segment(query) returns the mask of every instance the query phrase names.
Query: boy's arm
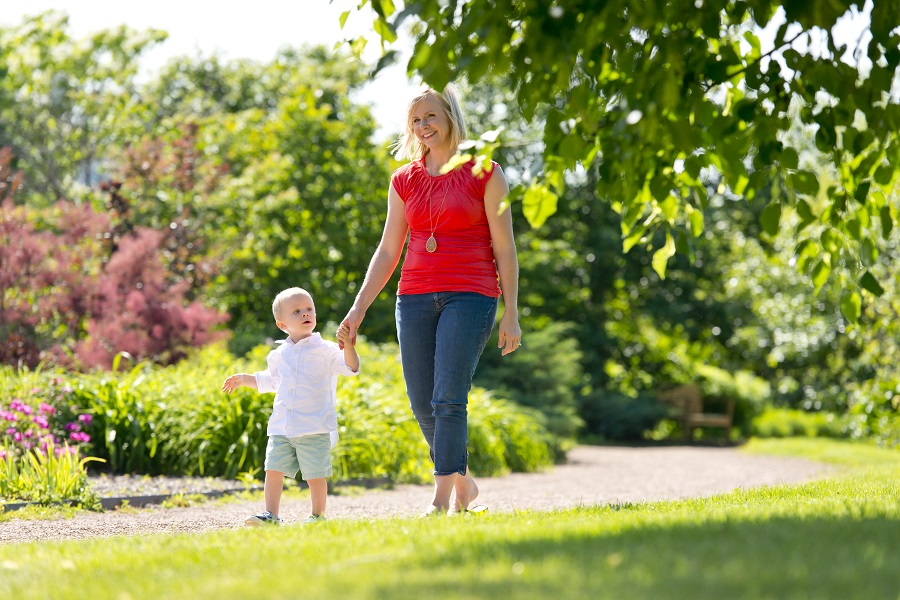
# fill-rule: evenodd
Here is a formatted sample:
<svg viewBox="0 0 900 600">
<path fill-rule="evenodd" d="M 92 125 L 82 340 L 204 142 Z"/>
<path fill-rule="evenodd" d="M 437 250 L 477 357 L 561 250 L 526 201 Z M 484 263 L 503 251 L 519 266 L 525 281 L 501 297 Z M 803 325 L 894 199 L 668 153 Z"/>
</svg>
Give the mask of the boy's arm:
<svg viewBox="0 0 900 600">
<path fill-rule="evenodd" d="M 351 369 L 354 373 L 358 373 L 360 365 L 360 359 L 354 344 L 351 343 L 351 338 L 349 328 L 345 323 L 339 329 L 336 336 L 342 346 L 344 361 L 347 367 Z"/>
<path fill-rule="evenodd" d="M 360 359 L 358 354 L 354 345 L 350 343 L 349 338 L 345 341 L 343 351 L 345 364 L 354 372 L 358 372 L 360 367 Z"/>
<path fill-rule="evenodd" d="M 245 373 L 241 373 L 232 375 L 226 379 L 222 387 L 223 392 L 230 393 L 240 387 L 249 387 L 257 390 L 257 383 L 255 375 Z"/>
</svg>

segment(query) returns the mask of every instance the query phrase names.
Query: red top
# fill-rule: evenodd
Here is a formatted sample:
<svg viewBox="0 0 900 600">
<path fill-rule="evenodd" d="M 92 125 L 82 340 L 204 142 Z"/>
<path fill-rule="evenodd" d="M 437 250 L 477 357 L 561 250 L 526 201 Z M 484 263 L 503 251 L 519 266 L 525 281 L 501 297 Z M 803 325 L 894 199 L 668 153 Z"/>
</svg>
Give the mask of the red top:
<svg viewBox="0 0 900 600">
<path fill-rule="evenodd" d="M 398 295 L 454 291 L 479 293 L 491 297 L 500 297 L 500 290 L 484 203 L 485 187 L 498 163 L 492 162 L 492 170 L 477 177 L 472 173 L 474 160 L 446 174 L 433 177 L 426 171 L 423 158 L 404 165 L 392 174 L 391 184 L 405 204 L 405 215 L 410 233 L 407 250 L 402 269 Z M 432 253 L 426 252 L 426 242 L 433 233 L 438 248 Z"/>
</svg>

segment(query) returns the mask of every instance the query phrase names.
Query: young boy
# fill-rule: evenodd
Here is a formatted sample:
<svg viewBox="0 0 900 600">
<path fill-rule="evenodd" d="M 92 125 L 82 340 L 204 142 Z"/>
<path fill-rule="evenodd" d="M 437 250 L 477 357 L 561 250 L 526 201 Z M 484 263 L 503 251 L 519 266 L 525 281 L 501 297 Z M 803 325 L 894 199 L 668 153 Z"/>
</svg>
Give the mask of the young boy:
<svg viewBox="0 0 900 600">
<path fill-rule="evenodd" d="M 279 347 L 269 353 L 266 370 L 254 374 L 240 373 L 227 377 L 222 388 L 227 394 L 244 385 L 265 392 L 275 392 L 274 404 L 267 431 L 268 439 L 265 461 L 266 473 L 264 491 L 266 511 L 248 518 L 245 522 L 249 526 L 280 525 L 279 508 L 285 474 L 295 478 L 298 471 L 309 486 L 311 498 L 311 514 L 303 523 L 324 522 L 327 493 L 327 477 L 332 475 L 330 451 L 337 443 L 336 388 L 338 375 L 358 375 L 360 361 L 345 325 L 336 334 L 343 347 L 342 351 L 335 342 L 322 340 L 320 334 L 314 333 L 316 318 L 313 300 L 306 290 L 294 287 L 280 292 L 274 300 L 272 308 L 277 327 L 289 335 Z"/>
</svg>

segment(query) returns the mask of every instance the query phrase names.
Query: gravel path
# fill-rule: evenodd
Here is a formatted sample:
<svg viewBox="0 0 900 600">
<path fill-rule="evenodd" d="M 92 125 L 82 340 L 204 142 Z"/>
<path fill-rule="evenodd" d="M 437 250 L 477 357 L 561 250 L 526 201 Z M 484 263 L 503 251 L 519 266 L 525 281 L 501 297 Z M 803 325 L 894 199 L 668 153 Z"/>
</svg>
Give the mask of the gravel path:
<svg viewBox="0 0 900 600">
<path fill-rule="evenodd" d="M 478 502 L 489 505 L 491 511 L 548 510 L 581 506 L 702 497 L 744 488 L 802 482 L 825 475 L 831 470 L 828 466 L 806 460 L 747 454 L 733 448 L 687 447 L 635 448 L 581 446 L 570 451 L 568 463 L 538 474 L 518 474 L 478 480 L 480 491 Z M 190 533 L 243 527 L 244 518 L 263 509 L 262 499 L 163 509 L 157 506 L 140 509 L 94 513 L 81 512 L 75 518 L 45 521 L 19 520 L 0 522 L 0 543 L 124 536 L 164 532 Z M 431 501 L 431 487 L 403 485 L 390 490 L 379 489 L 341 494 L 341 487 L 333 489 L 328 501 L 328 519 L 362 519 L 415 516 Z M 308 499 L 284 498 L 281 514 L 287 525 L 298 524 L 308 513 Z"/>
</svg>

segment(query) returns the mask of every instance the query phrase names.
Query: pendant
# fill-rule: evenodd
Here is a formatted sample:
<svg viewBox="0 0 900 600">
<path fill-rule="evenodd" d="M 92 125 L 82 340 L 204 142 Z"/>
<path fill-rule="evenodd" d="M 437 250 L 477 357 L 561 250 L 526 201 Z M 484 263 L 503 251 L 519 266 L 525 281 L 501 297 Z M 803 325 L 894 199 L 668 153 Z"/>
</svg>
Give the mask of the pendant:
<svg viewBox="0 0 900 600">
<path fill-rule="evenodd" d="M 437 247 L 437 242 L 432 233 L 428 239 L 425 246 L 427 252 L 432 253 L 436 251 Z"/>
</svg>

